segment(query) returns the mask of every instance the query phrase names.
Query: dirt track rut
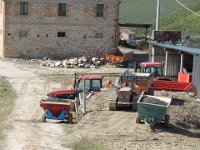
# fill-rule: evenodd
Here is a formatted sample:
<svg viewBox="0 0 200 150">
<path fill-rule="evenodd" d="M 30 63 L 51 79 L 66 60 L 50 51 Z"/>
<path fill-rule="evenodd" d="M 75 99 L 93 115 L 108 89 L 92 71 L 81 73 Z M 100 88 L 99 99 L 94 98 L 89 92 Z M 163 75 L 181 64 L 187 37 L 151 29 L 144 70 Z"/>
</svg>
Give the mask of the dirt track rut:
<svg viewBox="0 0 200 150">
<path fill-rule="evenodd" d="M 169 112 L 171 116 L 169 129 L 162 126 L 156 126 L 156 132 L 151 132 L 148 126 L 141 124 L 136 124 L 135 121 L 137 113 L 129 111 L 108 111 L 108 101 L 113 89 L 108 89 L 92 96 L 90 100 L 87 103 L 87 109 L 88 113 L 76 124 L 71 125 L 59 123 L 55 121 L 48 121 L 48 123 L 41 123 L 40 121 L 43 111 L 39 106 L 40 98 L 45 95 L 47 91 L 55 87 L 59 88 L 61 86 L 60 81 L 52 82 L 47 82 L 41 78 L 41 74 L 54 74 L 61 73 L 65 75 L 68 74 L 73 74 L 74 71 L 103 73 L 113 73 L 114 70 L 117 74 L 123 72 L 123 70 L 118 68 L 109 68 L 109 66 L 102 67 L 99 69 L 89 69 L 85 70 L 80 68 L 74 69 L 48 68 L 44 68 L 36 66 L 26 65 L 18 63 L 16 64 L 12 61 L 6 61 L 0 60 L 0 75 L 7 77 L 7 78 L 17 92 L 17 96 L 15 107 L 9 119 L 12 128 L 6 133 L 7 137 L 3 146 L 3 149 L 8 150 L 25 150 L 29 149 L 34 150 L 46 149 L 51 150 L 64 150 L 71 146 L 76 141 L 78 141 L 85 137 L 93 138 L 101 141 L 106 145 L 107 149 L 121 150 L 125 149 L 128 150 L 139 149 L 150 150 L 148 149 L 177 150 L 181 149 L 186 150 L 197 150 L 200 146 L 200 129 L 185 129 L 175 125 L 176 118 L 181 119 L 175 115 L 182 113 L 181 112 L 185 109 L 184 105 L 190 108 L 191 104 L 199 106 L 199 103 L 189 97 L 183 93 L 169 93 L 177 96 L 177 98 L 184 99 L 185 104 L 179 105 L 170 105 Z M 72 78 L 67 78 L 66 83 L 70 85 Z M 104 78 L 104 84 L 107 79 Z"/>
<path fill-rule="evenodd" d="M 8 120 L 11 125 L 11 130 L 8 131 L 3 147 L 3 149 L 8 150 L 20 150 L 35 149 L 33 150 L 42 149 L 67 149 L 62 146 L 62 138 L 64 134 L 63 127 L 59 124 L 54 122 L 46 123 L 41 123 L 40 121 L 42 110 L 39 106 L 39 102 L 42 96 L 44 96 L 49 88 L 45 81 L 40 79 L 38 74 L 34 73 L 31 67 L 24 67 L 17 65 L 12 62 L 9 62 L 0 60 L 0 66 L 1 70 L 0 75 L 6 77 L 15 89 L 17 93 L 17 98 L 15 104 L 14 109 Z"/>
</svg>

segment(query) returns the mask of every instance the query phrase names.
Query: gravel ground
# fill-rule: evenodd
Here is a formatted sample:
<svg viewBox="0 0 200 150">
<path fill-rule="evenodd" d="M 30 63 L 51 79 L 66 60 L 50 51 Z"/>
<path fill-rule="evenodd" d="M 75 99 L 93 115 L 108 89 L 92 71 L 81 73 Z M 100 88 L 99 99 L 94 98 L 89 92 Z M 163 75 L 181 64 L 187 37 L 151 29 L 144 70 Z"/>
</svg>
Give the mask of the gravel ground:
<svg viewBox="0 0 200 150">
<path fill-rule="evenodd" d="M 114 92 L 114 89 L 103 89 L 102 92 L 94 94 L 87 102 L 87 114 L 81 117 L 79 115 L 79 121 L 73 125 L 48 120 L 47 124 L 40 121 L 43 111 L 39 105 L 40 98 L 46 95 L 47 91 L 60 88 L 67 84 L 65 87 L 70 87 L 73 79 L 72 73 L 76 72 L 93 73 L 108 73 L 111 75 L 115 73 L 121 73 L 125 70 L 121 68 L 114 68 L 111 66 L 103 66 L 98 69 L 93 68 L 89 69 L 72 69 L 50 68 L 45 68 L 40 66 L 36 63 L 31 63 L 0 60 L 0 66 L 1 70 L 0 75 L 7 77 L 7 78 L 17 92 L 18 97 L 16 101 L 14 109 L 8 121 L 13 127 L 5 133 L 7 135 L 5 141 L 0 145 L 0 149 L 7 149 L 11 150 L 20 149 L 33 149 L 37 150 L 42 149 L 69 149 L 73 143 L 80 140 L 85 137 L 97 139 L 106 145 L 107 149 L 124 150 L 145 149 L 180 150 L 178 149 L 189 150 L 198 150 L 200 146 L 199 138 L 200 140 L 199 116 L 200 102 L 191 97 L 187 94 L 178 92 L 177 93 L 161 91 L 156 91 L 154 95 L 172 97 L 173 101 L 169 107 L 170 121 L 169 129 L 160 125 L 156 125 L 154 133 L 146 124 L 137 124 L 136 121 L 137 112 L 133 112 L 129 110 L 111 111 L 108 110 L 108 103 Z M 114 80 L 114 76 L 104 78 L 104 83 L 110 79 Z M 62 83 L 64 79 L 65 84 Z"/>
</svg>

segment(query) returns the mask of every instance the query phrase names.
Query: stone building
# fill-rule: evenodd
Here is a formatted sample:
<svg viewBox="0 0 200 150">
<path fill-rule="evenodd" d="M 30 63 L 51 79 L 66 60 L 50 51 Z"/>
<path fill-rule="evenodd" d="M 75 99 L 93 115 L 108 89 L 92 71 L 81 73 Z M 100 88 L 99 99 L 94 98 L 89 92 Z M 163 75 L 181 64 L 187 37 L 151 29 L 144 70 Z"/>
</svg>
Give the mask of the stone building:
<svg viewBox="0 0 200 150">
<path fill-rule="evenodd" d="M 39 58 L 43 57 L 60 58 L 78 56 L 86 55 L 87 56 L 95 56 L 104 55 L 107 50 L 117 47 L 118 43 L 118 38 L 119 4 L 119 0 L 0 0 L 0 57 L 29 58 Z"/>
</svg>

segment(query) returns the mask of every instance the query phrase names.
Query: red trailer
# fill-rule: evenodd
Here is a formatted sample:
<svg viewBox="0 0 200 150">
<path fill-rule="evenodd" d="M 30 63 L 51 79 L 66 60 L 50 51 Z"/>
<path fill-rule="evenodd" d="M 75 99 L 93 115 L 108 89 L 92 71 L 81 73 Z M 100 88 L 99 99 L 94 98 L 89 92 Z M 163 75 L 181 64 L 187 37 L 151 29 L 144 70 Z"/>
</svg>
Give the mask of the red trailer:
<svg viewBox="0 0 200 150">
<path fill-rule="evenodd" d="M 153 89 L 157 90 L 161 90 L 174 91 L 184 91 L 189 92 L 194 90 L 194 86 L 192 82 L 188 83 L 184 82 L 170 81 L 158 80 L 156 81 L 155 79 L 152 85 Z"/>
<path fill-rule="evenodd" d="M 187 73 L 184 73 L 180 72 L 178 76 L 178 81 L 172 81 L 168 78 L 165 76 L 163 76 L 163 64 L 159 62 L 143 62 L 140 64 L 141 70 L 139 71 L 146 73 L 156 72 L 155 73 L 155 77 L 153 81 L 152 88 L 156 90 L 160 90 L 175 91 L 180 91 L 193 92 L 195 91 L 195 87 L 193 83 L 191 81 L 191 75 Z"/>
<path fill-rule="evenodd" d="M 49 96 L 45 99 L 40 101 L 40 105 L 44 110 L 44 114 L 41 121 L 46 122 L 46 119 L 66 120 L 68 120 L 69 123 L 72 123 L 72 115 L 71 110 L 74 110 L 75 108 L 75 97 L 79 95 L 77 94 L 83 91 L 83 82 L 85 79 L 86 91 L 86 92 L 90 92 L 92 91 L 96 92 L 101 90 L 102 86 L 102 81 L 103 77 L 98 75 L 81 75 L 77 77 L 77 75 L 75 75 L 74 87 L 70 89 L 63 89 L 55 90 L 48 92 L 47 96 Z"/>
<path fill-rule="evenodd" d="M 43 100 L 40 101 L 40 105 L 44 110 L 44 114 L 41 121 L 46 122 L 46 119 L 65 120 L 69 121 L 68 122 L 68 123 L 72 123 L 72 116 L 71 109 L 73 105 L 73 100 L 61 99 L 55 98 L 51 99 L 53 98 L 49 99 Z"/>
</svg>

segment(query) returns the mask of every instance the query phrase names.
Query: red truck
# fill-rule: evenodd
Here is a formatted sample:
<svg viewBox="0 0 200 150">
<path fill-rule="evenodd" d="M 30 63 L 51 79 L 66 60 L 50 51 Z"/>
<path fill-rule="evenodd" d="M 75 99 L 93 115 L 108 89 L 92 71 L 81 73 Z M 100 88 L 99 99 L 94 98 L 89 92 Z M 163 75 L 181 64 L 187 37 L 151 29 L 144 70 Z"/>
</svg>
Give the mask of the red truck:
<svg viewBox="0 0 200 150">
<path fill-rule="evenodd" d="M 140 64 L 141 70 L 140 68 L 140 72 L 149 73 L 156 71 L 155 72 L 155 77 L 153 81 L 152 88 L 156 90 L 160 90 L 175 91 L 189 91 L 187 92 L 194 90 L 194 86 L 192 82 L 189 79 L 184 81 L 182 80 L 181 79 L 181 78 L 186 77 L 191 78 L 189 74 L 180 72 L 178 78 L 179 78 L 178 81 L 172 81 L 163 75 L 163 64 L 159 62 L 143 62 Z"/>
</svg>

